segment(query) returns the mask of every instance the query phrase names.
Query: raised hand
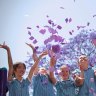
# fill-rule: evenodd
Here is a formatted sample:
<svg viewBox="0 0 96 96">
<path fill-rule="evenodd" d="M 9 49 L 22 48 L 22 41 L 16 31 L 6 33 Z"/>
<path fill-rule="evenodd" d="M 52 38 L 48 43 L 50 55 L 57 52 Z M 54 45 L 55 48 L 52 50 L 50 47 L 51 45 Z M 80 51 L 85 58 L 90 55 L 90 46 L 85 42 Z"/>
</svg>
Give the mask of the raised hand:
<svg viewBox="0 0 96 96">
<path fill-rule="evenodd" d="M 75 82 L 77 86 L 81 86 L 83 84 L 84 80 L 85 79 L 79 76 L 77 74 L 74 79 L 75 79 Z"/>
<path fill-rule="evenodd" d="M 31 44 L 26 43 L 26 45 L 27 45 L 32 49 L 33 53 L 32 57 L 35 62 L 38 58 L 38 56 L 37 56 L 35 47 Z"/>
<path fill-rule="evenodd" d="M 43 51 L 40 55 L 39 58 L 40 58 L 48 54 L 48 50 L 45 50 L 47 51 Z"/>
<path fill-rule="evenodd" d="M 26 43 L 28 46 L 32 48 L 33 51 L 35 48 L 32 44 L 30 44 Z"/>
<path fill-rule="evenodd" d="M 10 49 L 5 43 L 5 42 L 2 44 L 0 44 L 0 48 L 3 48 L 7 50 Z"/>
<path fill-rule="evenodd" d="M 10 49 L 9 46 L 6 45 L 5 42 L 2 44 L 0 44 L 0 48 L 2 48 L 6 50 L 7 50 L 8 63 L 9 68 L 8 75 L 8 81 L 10 81 L 14 78 L 12 77 L 13 71 L 13 62 Z"/>
</svg>

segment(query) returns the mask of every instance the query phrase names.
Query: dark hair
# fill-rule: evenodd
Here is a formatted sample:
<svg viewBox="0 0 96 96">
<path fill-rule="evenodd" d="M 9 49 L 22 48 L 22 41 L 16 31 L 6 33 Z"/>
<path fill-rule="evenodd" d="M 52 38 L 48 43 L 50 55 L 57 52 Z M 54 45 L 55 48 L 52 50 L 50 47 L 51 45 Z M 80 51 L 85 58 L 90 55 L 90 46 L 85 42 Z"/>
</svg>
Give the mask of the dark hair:
<svg viewBox="0 0 96 96">
<path fill-rule="evenodd" d="M 15 77 L 15 75 L 14 71 L 16 71 L 16 70 L 20 64 L 24 64 L 23 65 L 26 71 L 26 65 L 22 62 L 16 62 L 15 64 L 14 62 L 13 69 L 13 77 Z"/>
</svg>

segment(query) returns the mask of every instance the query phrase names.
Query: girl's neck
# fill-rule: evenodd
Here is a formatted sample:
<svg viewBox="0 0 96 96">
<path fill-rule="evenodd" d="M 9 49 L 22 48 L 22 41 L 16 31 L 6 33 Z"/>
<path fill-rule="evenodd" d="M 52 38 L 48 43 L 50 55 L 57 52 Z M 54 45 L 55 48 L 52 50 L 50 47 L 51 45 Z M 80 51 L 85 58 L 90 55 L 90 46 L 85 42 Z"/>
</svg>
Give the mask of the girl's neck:
<svg viewBox="0 0 96 96">
<path fill-rule="evenodd" d="M 67 79 L 68 81 L 69 77 L 64 77 L 66 78 L 62 78 L 62 80 L 66 81 Z"/>
<path fill-rule="evenodd" d="M 17 76 L 16 79 L 20 81 L 22 80 L 22 77 L 20 76 L 21 77 Z"/>
</svg>

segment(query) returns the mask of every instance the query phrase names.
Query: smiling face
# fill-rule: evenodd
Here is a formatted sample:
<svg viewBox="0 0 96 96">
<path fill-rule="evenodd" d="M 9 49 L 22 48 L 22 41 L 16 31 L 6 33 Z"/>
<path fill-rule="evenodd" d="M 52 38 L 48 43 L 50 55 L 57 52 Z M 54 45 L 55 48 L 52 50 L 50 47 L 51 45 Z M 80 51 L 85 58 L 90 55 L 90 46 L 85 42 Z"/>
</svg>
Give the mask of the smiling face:
<svg viewBox="0 0 96 96">
<path fill-rule="evenodd" d="M 88 59 L 86 55 L 81 55 L 79 58 L 78 64 L 80 69 L 83 70 L 89 69 L 88 68 Z"/>
<path fill-rule="evenodd" d="M 14 70 L 15 77 L 22 77 L 24 74 L 26 70 L 26 68 L 25 64 L 21 63 L 17 63 L 19 64 L 16 64 L 13 66 Z"/>
<path fill-rule="evenodd" d="M 68 80 L 69 78 L 69 74 L 70 74 L 68 66 L 65 65 L 61 66 L 60 70 L 62 71 L 60 72 L 61 74 L 60 73 L 62 80 Z"/>
</svg>

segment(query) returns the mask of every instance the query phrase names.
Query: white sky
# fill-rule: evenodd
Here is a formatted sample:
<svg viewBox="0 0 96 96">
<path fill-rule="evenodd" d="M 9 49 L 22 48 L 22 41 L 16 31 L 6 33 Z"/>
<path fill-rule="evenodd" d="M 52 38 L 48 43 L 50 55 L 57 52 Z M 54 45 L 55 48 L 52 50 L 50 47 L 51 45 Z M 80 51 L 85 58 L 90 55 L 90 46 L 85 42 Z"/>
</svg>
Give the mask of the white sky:
<svg viewBox="0 0 96 96">
<path fill-rule="evenodd" d="M 96 29 L 96 17 L 92 18 L 94 17 L 92 16 L 96 14 L 96 0 L 75 0 L 75 3 L 74 0 L 0 0 L 0 43 L 2 44 L 4 41 L 10 46 L 12 54 L 13 60 L 14 62 L 19 61 L 24 61 L 27 55 L 27 51 L 31 52 L 31 49 L 26 46 L 25 43 L 26 42 L 30 43 L 29 37 L 27 33 L 28 30 L 26 28 L 31 26 L 33 31 L 32 33 L 34 37 L 38 38 L 39 42 L 38 41 L 38 45 L 42 45 L 45 38 L 49 37 L 47 36 L 48 34 L 41 37 L 41 34 L 39 34 L 37 28 L 36 30 L 36 25 L 40 25 L 42 27 L 47 24 L 47 20 L 46 15 L 49 15 L 49 18 L 53 20 L 58 24 L 59 24 L 63 27 L 59 34 L 67 39 L 78 33 L 76 27 L 78 25 L 86 25 L 88 21 L 89 23 L 90 21 L 90 26 L 86 28 Z M 7 64 L 7 57 L 6 52 L 4 49 L 0 49 L 0 67 L 8 67 Z M 72 22 L 70 24 L 66 24 L 65 22 L 65 18 L 70 18 L 70 17 L 72 18 Z M 71 30 L 75 30 L 74 34 L 71 36 L 67 32 Z M 61 7 L 64 7 L 64 9 L 59 8 Z"/>
</svg>

